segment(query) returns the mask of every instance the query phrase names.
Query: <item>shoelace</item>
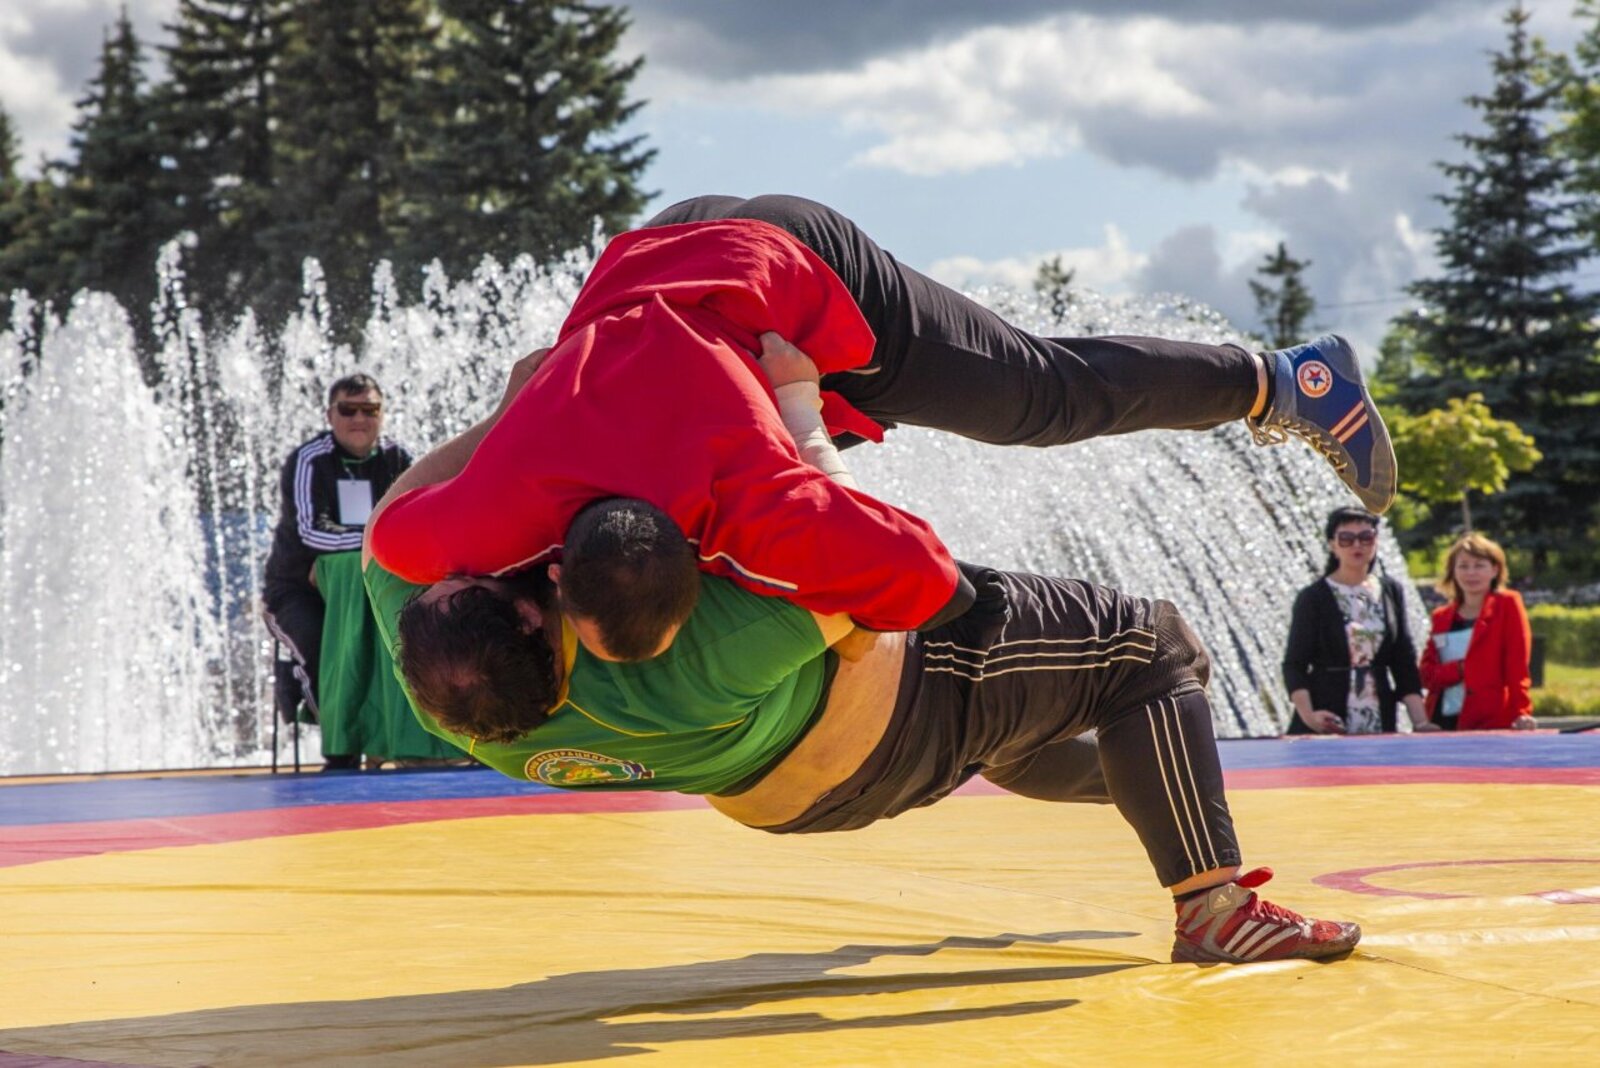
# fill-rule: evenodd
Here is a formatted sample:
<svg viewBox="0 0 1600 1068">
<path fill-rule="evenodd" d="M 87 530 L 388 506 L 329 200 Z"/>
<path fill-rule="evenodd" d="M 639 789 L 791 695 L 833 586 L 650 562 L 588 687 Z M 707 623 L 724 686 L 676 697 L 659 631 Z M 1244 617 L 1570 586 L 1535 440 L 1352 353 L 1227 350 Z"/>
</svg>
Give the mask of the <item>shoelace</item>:
<svg viewBox="0 0 1600 1068">
<path fill-rule="evenodd" d="M 1253 917 L 1263 917 L 1281 925 L 1294 926 L 1298 927 L 1306 921 L 1298 913 L 1256 896 L 1252 904 L 1251 913 Z"/>
<path fill-rule="evenodd" d="M 1349 467 L 1349 460 L 1341 454 L 1337 446 L 1319 430 L 1301 426 L 1281 417 L 1276 421 L 1247 421 L 1256 445 L 1278 445 L 1286 443 L 1290 433 L 1304 440 L 1330 464 L 1340 474 Z"/>
</svg>

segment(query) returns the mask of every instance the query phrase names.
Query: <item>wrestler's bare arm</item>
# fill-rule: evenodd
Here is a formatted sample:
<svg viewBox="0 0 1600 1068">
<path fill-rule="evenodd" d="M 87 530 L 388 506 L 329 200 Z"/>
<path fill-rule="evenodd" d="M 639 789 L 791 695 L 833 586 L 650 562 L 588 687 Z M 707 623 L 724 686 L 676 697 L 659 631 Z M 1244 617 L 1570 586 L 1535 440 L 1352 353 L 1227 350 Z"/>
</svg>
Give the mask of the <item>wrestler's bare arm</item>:
<svg viewBox="0 0 1600 1068">
<path fill-rule="evenodd" d="M 778 400 L 779 413 L 803 460 L 824 473 L 833 481 L 853 489 L 859 489 L 857 482 L 847 469 L 821 418 L 820 375 L 815 365 L 805 353 L 774 332 L 761 334 L 762 352 L 757 361 L 772 385 Z"/>
<path fill-rule="evenodd" d="M 778 398 L 780 415 L 803 460 L 822 471 L 833 481 L 857 489 L 857 484 L 846 468 L 820 417 L 820 376 L 815 365 L 806 354 L 775 333 L 767 332 L 761 336 L 763 351 L 757 361 L 771 383 Z M 845 613 L 827 617 L 812 613 L 828 644 L 844 659 L 857 662 L 875 647 L 877 632 L 856 626 Z"/>
<path fill-rule="evenodd" d="M 371 535 L 381 514 L 389 504 L 408 491 L 440 482 L 459 474 L 483 438 L 496 424 L 523 387 L 532 377 L 550 350 L 543 347 L 513 363 L 501 401 L 489 416 L 431 450 L 418 459 L 398 477 L 374 508 L 366 524 L 362 552 L 362 568 L 372 560 Z"/>
</svg>

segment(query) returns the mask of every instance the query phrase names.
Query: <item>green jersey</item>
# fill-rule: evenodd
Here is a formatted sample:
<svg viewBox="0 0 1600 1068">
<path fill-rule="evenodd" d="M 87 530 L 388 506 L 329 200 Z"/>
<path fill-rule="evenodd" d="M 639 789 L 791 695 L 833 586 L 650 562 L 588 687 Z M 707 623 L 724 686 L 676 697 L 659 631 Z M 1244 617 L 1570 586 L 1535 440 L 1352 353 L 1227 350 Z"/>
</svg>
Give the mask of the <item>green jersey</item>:
<svg viewBox="0 0 1600 1068">
<path fill-rule="evenodd" d="M 696 608 L 666 653 L 647 661 L 619 664 L 594 658 L 577 641 L 569 626 L 563 635 L 566 672 L 562 696 L 547 722 L 512 743 L 479 742 L 445 731 L 406 694 L 422 726 L 510 777 L 570 788 L 671 790 L 689 793 L 721 793 L 763 768 L 792 745 L 807 727 L 823 688 L 826 667 L 824 640 L 810 612 L 781 599 L 752 595 L 724 579 L 704 575 Z M 401 609 L 422 588 L 404 581 L 372 561 L 365 569 L 365 582 L 384 643 L 394 652 Z"/>
</svg>

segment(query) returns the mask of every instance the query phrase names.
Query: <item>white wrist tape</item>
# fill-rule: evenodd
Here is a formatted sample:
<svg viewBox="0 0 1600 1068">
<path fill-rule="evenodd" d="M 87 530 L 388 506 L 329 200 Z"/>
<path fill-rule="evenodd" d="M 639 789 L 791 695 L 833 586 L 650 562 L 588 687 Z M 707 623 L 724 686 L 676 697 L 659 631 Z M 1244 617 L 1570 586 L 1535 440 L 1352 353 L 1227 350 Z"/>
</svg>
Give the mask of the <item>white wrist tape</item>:
<svg viewBox="0 0 1600 1068">
<path fill-rule="evenodd" d="M 832 480 L 851 488 L 859 488 L 845 466 L 827 431 L 821 416 L 821 401 L 819 384 L 802 380 L 775 388 L 781 419 L 792 437 L 803 460 L 820 470 Z"/>
</svg>

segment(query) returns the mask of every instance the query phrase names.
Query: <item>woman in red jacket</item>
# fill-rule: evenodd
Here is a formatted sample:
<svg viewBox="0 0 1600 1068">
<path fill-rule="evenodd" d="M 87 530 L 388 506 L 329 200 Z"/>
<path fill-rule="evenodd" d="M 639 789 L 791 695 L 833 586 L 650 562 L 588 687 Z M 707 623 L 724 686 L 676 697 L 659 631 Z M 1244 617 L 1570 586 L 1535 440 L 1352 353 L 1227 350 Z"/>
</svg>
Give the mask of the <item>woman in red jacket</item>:
<svg viewBox="0 0 1600 1068">
<path fill-rule="evenodd" d="M 1469 532 L 1449 550 L 1440 590 L 1452 599 L 1432 613 L 1431 637 L 1421 657 L 1420 672 L 1427 691 L 1426 704 L 1430 718 L 1446 730 L 1532 728 L 1536 725 L 1531 713 L 1529 659 L 1531 636 L 1528 618 L 1519 594 L 1505 587 L 1507 573 L 1505 553 L 1497 543 L 1481 535 Z"/>
</svg>

